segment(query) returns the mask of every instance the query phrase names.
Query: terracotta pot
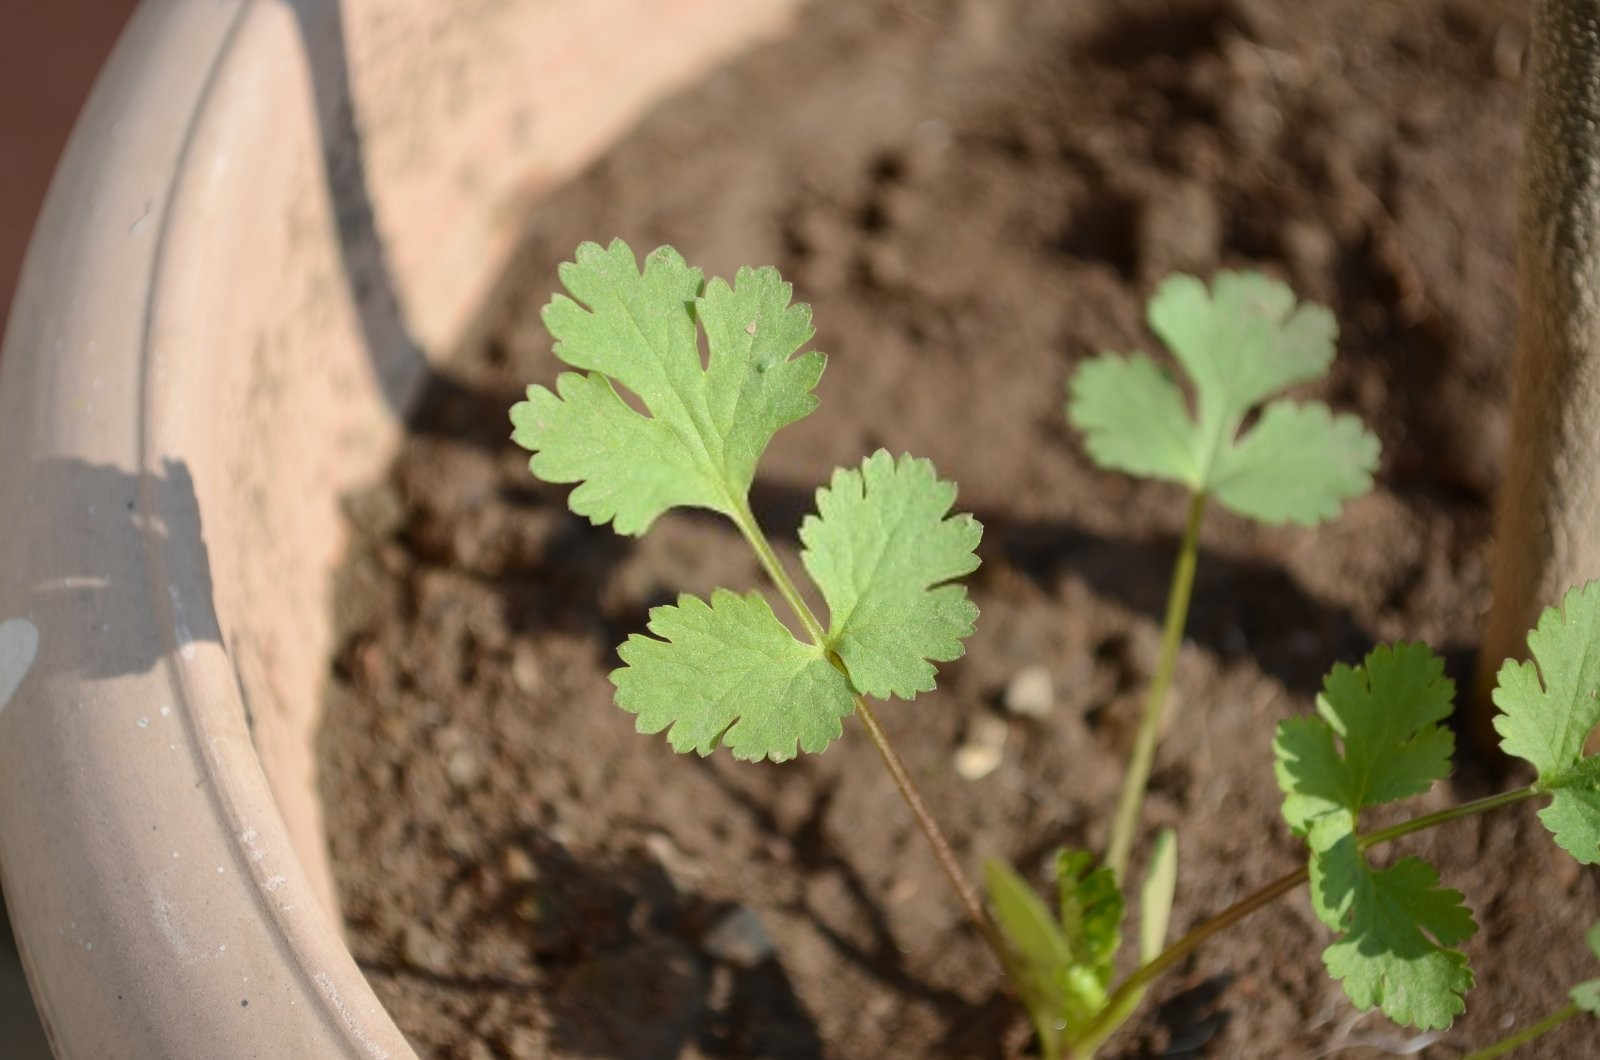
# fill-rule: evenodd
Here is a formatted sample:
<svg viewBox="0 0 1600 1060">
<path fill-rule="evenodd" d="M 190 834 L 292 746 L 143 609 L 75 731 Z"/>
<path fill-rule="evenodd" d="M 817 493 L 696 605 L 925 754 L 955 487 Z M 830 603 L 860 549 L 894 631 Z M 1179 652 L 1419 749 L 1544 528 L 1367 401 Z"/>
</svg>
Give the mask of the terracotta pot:
<svg viewBox="0 0 1600 1060">
<path fill-rule="evenodd" d="M 329 643 L 329 572 L 343 545 L 336 495 L 379 470 L 398 437 L 407 403 L 429 377 L 429 353 L 449 348 L 473 317 L 536 195 L 592 157 L 651 100 L 741 44 L 781 29 L 792 0 L 515 0 L 446 4 L 430 0 L 150 2 L 131 20 L 79 119 L 37 223 L 0 356 L 0 620 L 17 619 L 0 629 L 0 870 L 18 943 L 53 1048 L 62 1057 L 408 1056 L 410 1052 L 341 943 L 313 783 L 310 741 Z"/>
</svg>

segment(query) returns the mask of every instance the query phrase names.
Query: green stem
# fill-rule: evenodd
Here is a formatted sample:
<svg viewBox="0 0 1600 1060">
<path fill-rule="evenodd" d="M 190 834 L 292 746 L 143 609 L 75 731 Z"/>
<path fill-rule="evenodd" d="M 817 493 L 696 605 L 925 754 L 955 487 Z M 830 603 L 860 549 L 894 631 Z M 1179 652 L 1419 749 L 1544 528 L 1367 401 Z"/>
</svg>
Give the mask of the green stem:
<svg viewBox="0 0 1600 1060">
<path fill-rule="evenodd" d="M 1003 967 L 1007 967 L 1006 950 L 999 931 L 987 914 L 977 891 L 964 874 L 947 839 L 926 805 L 903 763 L 863 697 L 857 694 L 854 698 L 855 708 L 899 791 L 932 848 L 935 856 L 970 918 Z M 846 668 L 826 644 L 826 636 L 820 623 L 802 597 L 774 549 L 770 545 L 745 500 L 732 519 L 756 554 L 766 572 L 802 625 L 813 644 L 827 651 L 830 661 L 842 671 Z"/>
<path fill-rule="evenodd" d="M 1522 1045 L 1532 1041 L 1583 1012 L 1576 1003 L 1569 1003 L 1563 1007 L 1551 1013 L 1541 1020 L 1506 1037 L 1484 1048 L 1468 1054 L 1461 1060 L 1488 1060 L 1508 1054 Z"/>
<path fill-rule="evenodd" d="M 1259 889 L 1250 895 L 1198 925 L 1128 976 L 1111 995 L 1099 1016 L 1088 1026 L 1080 1037 L 1084 1039 L 1096 1040 L 1107 1036 L 1112 1027 L 1106 1024 L 1119 1015 L 1126 1016 L 1124 1008 L 1129 999 L 1190 954 L 1210 938 L 1298 887 L 1308 879 L 1308 868 L 1302 867 Z"/>
<path fill-rule="evenodd" d="M 1202 922 L 1129 975 L 1110 996 L 1099 1014 L 1078 1037 L 1079 1042 L 1103 1040 L 1131 1010 L 1131 1000 L 1151 983 L 1215 935 L 1295 889 L 1308 880 L 1308 868 L 1302 867 L 1269 883 L 1228 908 Z M 1424 815 L 1358 838 L 1358 847 L 1362 850 L 1423 830 L 1513 804 L 1544 794 L 1533 785 L 1474 800 L 1437 812 Z"/>
<path fill-rule="evenodd" d="M 1534 785 L 1474 800 L 1433 813 L 1420 816 L 1360 837 L 1357 846 L 1363 851 L 1373 846 L 1420 831 L 1453 821 L 1483 813 L 1545 794 Z"/>
<path fill-rule="evenodd" d="M 863 697 L 856 695 L 855 701 L 856 710 L 901 794 L 932 848 L 936 858 L 966 910 L 969 917 L 1004 968 L 1009 968 L 1006 948 L 998 929 L 985 910 L 978 893 L 964 874 L 947 839 L 924 802 L 890 741 Z"/>
<path fill-rule="evenodd" d="M 736 514 L 730 516 L 752 548 L 766 572 L 804 628 L 812 643 L 820 647 L 825 644 L 825 634 L 819 622 L 802 597 L 777 554 L 768 541 L 749 507 L 747 500 L 740 500 Z"/>
<path fill-rule="evenodd" d="M 1112 826 L 1106 862 L 1120 883 L 1124 879 L 1160 732 L 1166 703 L 1186 622 L 1197 559 L 1198 535 L 1206 500 L 1204 492 L 1195 492 L 1191 498 L 1184 534 L 1173 573 L 1168 598 L 1158 665 L 1149 689 Z"/>
</svg>

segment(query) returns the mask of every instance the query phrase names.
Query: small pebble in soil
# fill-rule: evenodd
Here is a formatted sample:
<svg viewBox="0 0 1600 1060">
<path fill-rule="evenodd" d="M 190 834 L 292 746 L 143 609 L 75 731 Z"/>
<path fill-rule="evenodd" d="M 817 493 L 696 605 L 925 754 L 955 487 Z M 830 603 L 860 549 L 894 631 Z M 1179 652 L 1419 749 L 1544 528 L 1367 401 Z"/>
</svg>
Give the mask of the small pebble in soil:
<svg viewBox="0 0 1600 1060">
<path fill-rule="evenodd" d="M 741 968 L 753 968 L 773 954 L 774 946 L 755 910 L 741 904 L 725 914 L 701 939 L 701 948 L 707 955 Z"/>
<path fill-rule="evenodd" d="M 1003 748 L 1009 728 L 1005 720 L 985 713 L 976 717 L 969 724 L 965 743 L 957 749 L 953 762 L 956 773 L 966 780 L 975 781 L 989 775 L 1000 765 L 1003 755 Z"/>
<path fill-rule="evenodd" d="M 532 645 L 527 643 L 519 643 L 513 651 L 511 671 L 513 681 L 518 689 L 525 694 L 532 694 L 538 690 L 542 682 L 542 674 L 539 661 Z"/>
<path fill-rule="evenodd" d="M 1041 718 L 1049 715 L 1054 705 L 1054 690 L 1050 670 L 1044 664 L 1031 664 L 1020 669 L 1007 684 L 1002 699 L 1005 708 L 1011 713 L 1031 717 Z"/>
<path fill-rule="evenodd" d="M 450 753 L 446 762 L 446 773 L 453 786 L 463 789 L 473 786 L 482 775 L 482 765 L 477 755 L 468 748 L 460 747 Z"/>
<path fill-rule="evenodd" d="M 503 870 L 507 879 L 515 883 L 523 883 L 531 881 L 536 877 L 536 867 L 528 852 L 518 845 L 507 848 L 503 858 Z"/>
</svg>

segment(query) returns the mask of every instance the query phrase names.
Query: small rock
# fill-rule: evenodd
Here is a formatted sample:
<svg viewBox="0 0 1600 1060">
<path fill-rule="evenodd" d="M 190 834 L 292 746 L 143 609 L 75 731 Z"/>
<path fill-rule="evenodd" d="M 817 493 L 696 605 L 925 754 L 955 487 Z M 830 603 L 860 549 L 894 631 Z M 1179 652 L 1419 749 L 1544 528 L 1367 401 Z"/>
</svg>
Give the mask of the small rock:
<svg viewBox="0 0 1600 1060">
<path fill-rule="evenodd" d="M 741 968 L 753 968 L 773 954 L 775 948 L 757 913 L 751 907 L 740 905 L 727 914 L 701 939 L 701 948 L 709 956 Z"/>
<path fill-rule="evenodd" d="M 1280 233 L 1280 241 L 1284 255 L 1299 277 L 1307 279 L 1315 279 L 1325 277 L 1330 269 L 1337 249 L 1332 235 L 1321 224 L 1301 219 L 1290 219 L 1284 223 Z"/>
<path fill-rule="evenodd" d="M 482 765 L 477 755 L 467 747 L 459 747 L 448 755 L 446 762 L 446 773 L 452 785 L 458 788 L 468 788 L 474 785 L 482 774 Z"/>
<path fill-rule="evenodd" d="M 675 887 L 682 891 L 692 891 L 704 874 L 703 866 L 691 856 L 684 853 L 667 834 L 653 831 L 643 839 L 642 844 L 648 853 L 663 869 Z"/>
<path fill-rule="evenodd" d="M 966 741 L 957 749 L 953 764 L 958 775 L 969 781 L 975 781 L 989 775 L 1000 765 L 1003 755 L 1003 748 L 1009 728 L 1004 720 L 990 715 L 981 715 L 972 721 L 969 727 Z"/>
<path fill-rule="evenodd" d="M 520 643 L 514 648 L 511 666 L 511 676 L 518 690 L 526 694 L 533 694 L 540 688 L 543 678 L 542 669 L 532 644 Z"/>
<path fill-rule="evenodd" d="M 405 929 L 402 945 L 404 960 L 413 968 L 430 971 L 442 971 L 447 967 L 450 957 L 450 946 L 419 923 L 413 923 Z"/>
<path fill-rule="evenodd" d="M 1526 50 L 1526 40 L 1522 31 L 1510 23 L 1501 26 L 1495 35 L 1492 46 L 1491 62 L 1495 73 L 1504 80 L 1515 82 L 1521 78 Z"/>
<path fill-rule="evenodd" d="M 1003 703 L 1006 709 L 1015 714 L 1040 718 L 1048 716 L 1054 706 L 1054 691 L 1050 670 L 1042 664 L 1034 664 L 1021 668 L 1007 684 L 1003 697 Z"/>
<path fill-rule="evenodd" d="M 508 880 L 519 883 L 531 882 L 536 876 L 536 866 L 526 850 L 519 846 L 510 846 L 505 852 L 503 859 L 503 870 Z"/>
</svg>

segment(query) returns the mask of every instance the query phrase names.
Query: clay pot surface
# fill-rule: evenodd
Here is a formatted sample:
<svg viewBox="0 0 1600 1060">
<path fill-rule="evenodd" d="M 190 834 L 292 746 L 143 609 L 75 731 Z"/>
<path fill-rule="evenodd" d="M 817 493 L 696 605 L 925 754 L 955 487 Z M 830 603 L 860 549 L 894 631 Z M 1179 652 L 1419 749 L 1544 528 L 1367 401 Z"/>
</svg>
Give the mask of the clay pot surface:
<svg viewBox="0 0 1600 1060">
<path fill-rule="evenodd" d="M 654 99 L 739 46 L 782 29 L 791 0 L 436 3 L 429 1 L 148 3 L 133 16 L 80 116 L 35 228 L 0 355 L 0 621 L 0 717 L 0 871 L 20 951 L 53 1048 L 60 1057 L 411 1056 L 342 944 L 315 795 L 310 744 L 328 645 L 328 573 L 343 544 L 336 497 L 383 465 L 435 351 L 447 350 L 473 317 L 541 190 L 575 172 Z"/>
</svg>

